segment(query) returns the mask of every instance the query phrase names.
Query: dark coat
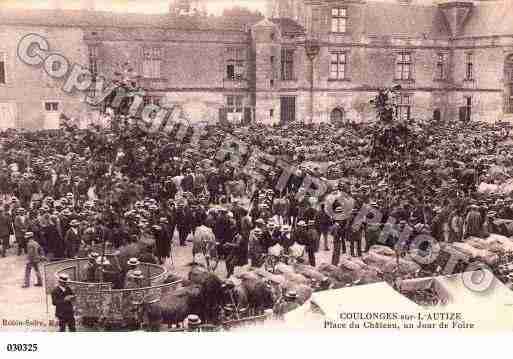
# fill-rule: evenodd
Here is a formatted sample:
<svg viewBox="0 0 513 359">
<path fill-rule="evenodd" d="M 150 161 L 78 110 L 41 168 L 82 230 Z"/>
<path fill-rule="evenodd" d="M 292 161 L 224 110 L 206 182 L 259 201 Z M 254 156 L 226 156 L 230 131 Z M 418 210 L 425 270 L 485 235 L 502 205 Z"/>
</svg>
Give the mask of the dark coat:
<svg viewBox="0 0 513 359">
<path fill-rule="evenodd" d="M 168 258 L 170 255 L 170 243 L 169 234 L 165 228 L 163 227 L 161 230 L 155 231 L 155 235 L 156 243 L 155 242 L 156 256 L 159 258 Z"/>
<path fill-rule="evenodd" d="M 9 216 L 5 214 L 1 214 L 0 212 L 0 238 L 8 237 L 10 235 L 11 229 L 11 221 Z"/>
<path fill-rule="evenodd" d="M 27 215 L 23 219 L 20 215 L 16 216 L 14 221 L 15 233 L 17 239 L 24 239 L 25 232 L 29 229 L 30 222 Z"/>
<path fill-rule="evenodd" d="M 306 245 L 307 245 L 307 249 L 316 252 L 319 250 L 320 236 L 318 231 L 314 228 L 310 228 L 309 230 L 308 228 L 307 235 L 308 241 Z"/>
<path fill-rule="evenodd" d="M 55 312 L 56 317 L 60 319 L 70 319 L 74 318 L 74 310 L 72 302 L 66 301 L 65 302 L 64 298 L 69 295 L 74 295 L 73 291 L 68 287 L 64 291 L 58 286 L 53 289 L 51 294 L 52 298 L 52 304 L 56 307 Z"/>
<path fill-rule="evenodd" d="M 65 242 L 68 257 L 74 257 L 77 255 L 80 248 L 81 240 L 80 234 L 76 234 L 74 233 L 72 228 L 70 228 L 66 233 L 64 242 Z"/>
<path fill-rule="evenodd" d="M 232 265 L 233 267 L 238 266 L 242 266 L 247 264 L 247 243 L 240 234 L 236 234 L 232 241 L 225 243 L 226 261 L 227 265 Z M 246 246 L 246 248 L 243 247 Z"/>
<path fill-rule="evenodd" d="M 192 175 L 189 175 L 184 177 L 181 183 L 181 186 L 184 192 L 193 192 L 193 190 L 194 180 Z"/>
<path fill-rule="evenodd" d="M 62 237 L 58 230 L 57 225 L 52 224 L 44 228 L 45 236 L 47 240 L 48 252 L 53 254 L 53 257 L 56 258 L 61 259 L 65 257 L 65 252 L 66 248 Z"/>
<path fill-rule="evenodd" d="M 188 207 L 184 207 L 176 210 L 176 219 L 177 227 L 179 231 L 188 231 L 191 229 L 192 225 L 192 215 L 191 211 Z"/>
<path fill-rule="evenodd" d="M 217 220 L 214 229 L 214 233 L 216 237 L 217 242 L 221 243 L 220 250 L 220 254 L 223 255 L 225 254 L 223 244 L 232 240 L 233 238 L 233 229 L 230 223 L 229 219 L 224 216 L 220 216 Z"/>
</svg>

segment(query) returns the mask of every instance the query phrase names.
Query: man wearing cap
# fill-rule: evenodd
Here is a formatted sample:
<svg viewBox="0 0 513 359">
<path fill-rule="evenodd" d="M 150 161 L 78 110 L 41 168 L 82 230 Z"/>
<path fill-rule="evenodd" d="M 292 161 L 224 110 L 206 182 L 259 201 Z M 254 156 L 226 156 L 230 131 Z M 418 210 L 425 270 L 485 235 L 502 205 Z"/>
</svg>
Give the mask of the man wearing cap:
<svg viewBox="0 0 513 359">
<path fill-rule="evenodd" d="M 51 294 L 52 298 L 52 304 L 56 307 L 55 314 L 59 322 L 59 328 L 60 332 L 65 332 L 67 326 L 70 332 L 75 332 L 76 330 L 74 313 L 74 309 L 72 301 L 75 299 L 75 295 L 68 285 L 69 277 L 67 274 L 60 274 L 58 280 L 58 285 L 53 289 Z"/>
<path fill-rule="evenodd" d="M 25 269 L 25 280 L 23 288 L 28 288 L 30 285 L 30 278 L 31 270 L 34 269 L 37 277 L 37 282 L 34 286 L 42 286 L 42 279 L 41 274 L 39 268 L 39 264 L 44 256 L 43 248 L 35 241 L 34 236 L 32 232 L 25 232 L 25 239 L 27 242 L 27 261 Z"/>
<path fill-rule="evenodd" d="M 64 241 L 66 246 L 67 254 L 67 258 L 73 258 L 77 256 L 79 251 L 82 240 L 81 241 L 81 236 L 79 232 L 79 228 L 80 222 L 75 219 L 70 222 L 70 229 L 66 232 Z"/>
</svg>

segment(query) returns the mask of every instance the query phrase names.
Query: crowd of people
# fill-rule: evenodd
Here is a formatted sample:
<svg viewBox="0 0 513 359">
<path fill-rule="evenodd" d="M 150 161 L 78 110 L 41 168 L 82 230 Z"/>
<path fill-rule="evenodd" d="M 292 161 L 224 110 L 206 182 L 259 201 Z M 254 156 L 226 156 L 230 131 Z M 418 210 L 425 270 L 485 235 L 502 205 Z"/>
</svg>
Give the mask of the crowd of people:
<svg viewBox="0 0 513 359">
<path fill-rule="evenodd" d="M 316 266 L 316 251 L 333 250 L 332 263 L 337 264 L 342 253 L 359 256 L 380 240 L 385 225 L 391 227 L 383 243 L 392 247 L 407 226 L 414 233 L 430 233 L 436 240 L 448 242 L 462 241 L 467 236 L 485 236 L 494 230 L 494 218 L 513 219 L 513 201 L 508 193 L 499 194 L 481 193 L 478 189 L 480 182 L 497 183 L 508 178 L 513 158 L 510 154 L 509 127 L 503 124 L 428 122 L 417 121 L 409 123 L 407 131 L 376 123 L 321 124 L 317 125 L 291 124 L 272 128 L 257 124 L 241 127 L 222 125 L 210 125 L 199 142 L 189 141 L 192 133 L 177 142 L 175 133 L 148 133 L 139 128 L 97 127 L 82 129 L 67 127 L 57 131 L 5 131 L 0 134 L 0 238 L 3 258 L 13 246 L 12 255 L 28 254 L 25 286 L 29 286 L 30 270 L 35 269 L 40 284 L 38 263 L 43 259 L 52 260 L 81 257 L 108 247 L 114 249 L 140 241 L 155 242 L 151 253 L 145 253 L 144 261 L 163 263 L 169 258 L 176 232 L 177 245 L 185 246 L 192 237 L 192 255 L 203 253 L 206 243 L 215 243 L 230 275 L 238 265 L 261 266 L 267 250 L 278 243 L 287 251 L 295 242 L 305 246 L 309 264 Z M 260 151 L 263 161 L 271 156 L 290 165 L 293 169 L 284 186 L 279 186 L 281 171 L 275 167 L 260 168 L 258 177 L 244 167 L 233 166 L 230 156 L 218 156 L 224 141 L 229 135 Z M 336 220 L 323 201 L 332 191 L 344 192 L 354 200 L 354 211 L 343 220 Z M 349 225 L 363 205 L 371 206 L 383 214 L 381 222 L 362 226 L 356 229 Z M 312 194 L 304 188 L 306 175 L 318 178 L 331 188 L 326 193 Z M 393 216 L 395 223 L 384 224 Z"/>
</svg>

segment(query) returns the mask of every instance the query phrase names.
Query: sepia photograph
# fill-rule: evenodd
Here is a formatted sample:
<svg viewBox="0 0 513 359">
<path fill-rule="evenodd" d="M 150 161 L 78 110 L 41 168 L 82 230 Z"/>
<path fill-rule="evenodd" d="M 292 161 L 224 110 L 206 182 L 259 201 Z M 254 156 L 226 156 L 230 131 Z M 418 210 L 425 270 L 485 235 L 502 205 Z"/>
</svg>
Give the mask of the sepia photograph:
<svg viewBox="0 0 513 359">
<path fill-rule="evenodd" d="M 513 329 L 513 12 L 512 0 L 0 0 L 0 334 L 82 332 L 97 338 L 104 332 L 146 332 L 191 333 L 201 337 L 239 332 L 248 337 L 262 330 L 288 334 L 294 331 L 365 335 L 385 333 L 510 333 Z M 42 343 L 20 338 L 0 347 L 0 352 L 37 352 Z"/>
</svg>

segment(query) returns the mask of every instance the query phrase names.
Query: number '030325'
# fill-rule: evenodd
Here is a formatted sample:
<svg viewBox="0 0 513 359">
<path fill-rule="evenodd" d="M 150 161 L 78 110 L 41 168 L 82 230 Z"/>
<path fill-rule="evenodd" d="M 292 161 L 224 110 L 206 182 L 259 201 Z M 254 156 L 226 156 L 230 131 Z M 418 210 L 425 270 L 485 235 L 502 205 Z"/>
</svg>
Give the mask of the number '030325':
<svg viewBox="0 0 513 359">
<path fill-rule="evenodd" d="M 6 348 L 8 352 L 35 352 L 39 349 L 37 344 L 7 344 L 7 348 Z"/>
</svg>

